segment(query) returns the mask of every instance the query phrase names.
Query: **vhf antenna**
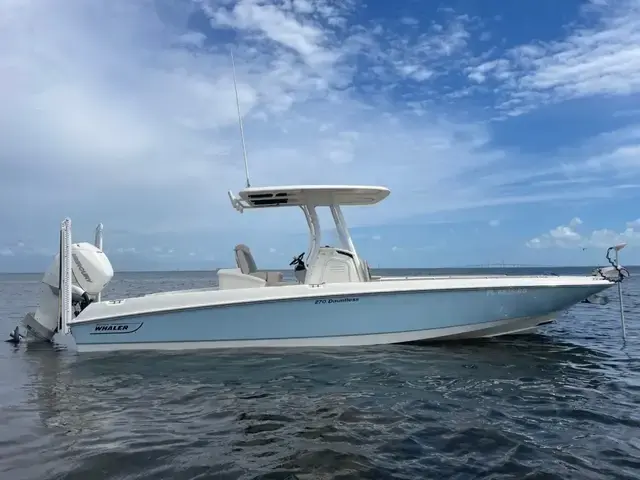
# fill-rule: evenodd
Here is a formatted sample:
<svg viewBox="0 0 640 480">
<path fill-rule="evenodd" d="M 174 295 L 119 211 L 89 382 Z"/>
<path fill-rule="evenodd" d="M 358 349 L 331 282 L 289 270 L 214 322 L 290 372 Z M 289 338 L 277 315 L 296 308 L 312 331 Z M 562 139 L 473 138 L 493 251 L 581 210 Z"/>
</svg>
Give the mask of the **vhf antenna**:
<svg viewBox="0 0 640 480">
<path fill-rule="evenodd" d="M 242 145 L 246 182 L 246 187 L 250 188 L 250 184 L 248 166 L 248 162 L 246 149 L 244 135 L 243 124 L 240 109 L 237 86 L 236 79 L 235 63 L 232 50 L 230 50 L 231 61 L 232 65 L 233 75 L 233 79 L 235 94 L 239 126 Z"/>
</svg>

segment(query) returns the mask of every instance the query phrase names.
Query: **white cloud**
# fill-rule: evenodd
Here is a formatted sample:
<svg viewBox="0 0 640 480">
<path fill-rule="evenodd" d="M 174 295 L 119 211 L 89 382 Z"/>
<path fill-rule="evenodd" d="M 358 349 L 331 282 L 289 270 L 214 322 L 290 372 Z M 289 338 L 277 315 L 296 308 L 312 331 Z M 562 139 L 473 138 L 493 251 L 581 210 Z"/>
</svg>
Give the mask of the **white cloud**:
<svg viewBox="0 0 640 480">
<path fill-rule="evenodd" d="M 640 12 L 638 0 L 621 0 L 599 4 L 592 3 L 582 8 L 581 19 L 566 30 L 567 34 L 562 39 L 543 42 L 537 40 L 514 47 L 505 54 L 489 60 L 478 58 L 473 66 L 466 70 L 469 78 L 478 83 L 484 83 L 489 79 L 499 83 L 502 100 L 498 107 L 505 115 L 516 116 L 546 104 L 596 95 L 627 95 L 640 93 Z"/>
<path fill-rule="evenodd" d="M 489 226 L 494 227 L 498 227 L 500 224 L 501 223 L 499 219 L 494 219 L 489 221 Z"/>
<path fill-rule="evenodd" d="M 253 0 L 240 0 L 230 11 L 223 7 L 210 6 L 207 10 L 211 15 L 212 25 L 229 26 L 241 30 L 263 34 L 270 40 L 290 49 L 297 53 L 306 64 L 313 69 L 330 68 L 338 58 L 338 53 L 330 48 L 325 46 L 328 42 L 328 35 L 321 27 L 310 22 L 300 22 L 295 15 L 287 12 L 276 5 L 260 4 Z M 298 13 L 312 13 L 313 9 L 310 4 L 296 3 Z"/>
<path fill-rule="evenodd" d="M 526 246 L 530 248 L 544 248 L 547 246 L 545 242 L 545 245 L 540 237 L 536 237 L 526 242 Z"/>
<path fill-rule="evenodd" d="M 576 216 L 566 225 L 562 225 L 558 226 L 546 233 L 527 242 L 526 245 L 531 248 L 543 248 L 553 246 L 563 247 L 568 248 L 581 246 L 582 236 L 576 231 L 576 227 L 582 224 L 582 220 Z"/>
<path fill-rule="evenodd" d="M 597 183 L 604 179 L 614 178 L 619 184 L 618 188 L 637 188 L 640 180 L 640 124 L 632 123 L 624 127 L 596 135 L 581 145 L 571 149 L 565 149 L 558 154 L 559 169 L 563 170 L 565 175 L 574 182 Z"/>
<path fill-rule="evenodd" d="M 548 232 L 538 236 L 526 242 L 526 246 L 534 249 L 560 247 L 563 248 L 587 248 L 591 247 L 602 248 L 607 248 L 614 245 L 622 243 L 626 243 L 631 247 L 636 247 L 640 246 L 640 230 L 638 221 L 626 222 L 627 228 L 621 232 L 617 232 L 609 229 L 604 229 L 594 230 L 590 232 L 582 233 L 578 232 L 578 227 L 583 224 L 582 220 L 577 217 L 571 220 L 567 225 L 561 225 L 556 227 Z"/>
<path fill-rule="evenodd" d="M 0 60 L 7 78 L 13 78 L 16 88 L 0 91 L 3 176 L 12 182 L 0 191 L 4 201 L 21 193 L 26 182 L 40 195 L 26 199 L 24 209 L 37 212 L 42 196 L 57 215 L 88 216 L 128 230 L 141 232 L 253 227 L 255 217 L 258 225 L 273 226 L 273 215 L 253 215 L 251 226 L 230 208 L 224 191 L 242 184 L 242 168 L 228 50 L 224 45 L 210 46 L 195 54 L 192 47 L 203 44 L 202 37 L 186 28 L 186 18 L 178 16 L 169 24 L 148 4 L 116 0 L 88 5 L 78 0 L 58 1 L 40 5 L 11 3 L 2 7 L 11 19 L 0 32 Z M 429 35 L 420 35 L 419 45 L 388 31 L 394 47 L 384 52 L 379 43 L 383 33 L 345 32 L 340 20 L 350 6 L 338 8 L 319 2 L 311 15 L 301 2 L 295 14 L 283 7 L 243 0 L 230 8 L 201 3 L 215 28 L 235 27 L 240 37 L 236 53 L 241 108 L 247 116 L 246 129 L 253 183 L 378 183 L 382 180 L 395 191 L 375 221 L 398 215 L 397 205 L 412 204 L 406 215 L 445 209 L 465 208 L 496 196 L 478 185 L 470 188 L 464 176 L 468 171 L 489 168 L 508 160 L 502 151 L 478 152 L 490 139 L 487 126 L 453 122 L 429 113 L 418 122 L 388 106 L 365 103 L 344 89 L 355 73 L 349 64 L 355 54 L 379 52 L 379 64 L 402 70 L 408 65 L 446 56 L 466 46 L 465 18 L 453 17 L 449 25 L 433 26 Z M 34 213 L 33 223 L 42 223 L 44 213 Z M 404 202 L 417 193 L 423 202 Z M 447 204 L 435 200 L 447 195 Z M 20 219 L 9 211 L 9 220 Z"/>
<path fill-rule="evenodd" d="M 233 45 L 253 184 L 320 183 L 384 184 L 392 189 L 391 197 L 374 210 L 360 209 L 345 212 L 351 225 L 382 224 L 398 217 L 512 204 L 617 196 L 623 181 L 595 175 L 599 162 L 591 154 L 590 175 L 596 179 L 586 188 L 578 182 L 588 177 L 578 167 L 586 156 L 577 146 L 562 168 L 523 170 L 531 159 L 493 145 L 492 125 L 425 105 L 442 94 L 433 86 L 446 72 L 467 67 L 475 18 L 452 14 L 439 23 L 401 19 L 403 30 L 378 20 L 355 26 L 354 2 L 296 0 L 277 3 L 249 0 L 217 2 L 203 0 L 187 5 L 169 0 L 157 2 L 54 0 L 47 2 L 3 2 L 0 8 L 0 72 L 5 83 L 0 91 L 0 203 L 7 204 L 21 197 L 21 208 L 0 211 L 0 222 L 13 225 L 20 238 L 47 238 L 65 214 L 81 224 L 103 221 L 111 243 L 114 228 L 124 232 L 114 249 L 148 251 L 150 247 L 128 242 L 127 235 L 178 232 L 186 236 L 232 232 L 260 239 L 283 228 L 304 231 L 304 222 L 297 211 L 236 214 L 227 201 L 226 190 L 240 188 L 244 182 L 228 46 Z M 620 135 L 601 138 L 596 150 L 602 161 L 626 168 L 634 158 L 634 139 Z M 508 58 L 487 59 L 465 74 L 482 86 L 492 79 L 511 82 L 515 60 Z M 420 100 L 392 102 L 388 93 L 405 82 L 419 83 Z M 527 73 L 519 75 L 512 94 L 532 83 L 526 77 L 543 70 L 534 60 Z M 209 24 L 195 31 L 193 15 L 204 17 Z M 550 190 L 551 182 L 562 182 L 573 181 L 562 190 Z M 526 187 L 514 188 L 514 182 L 540 179 Z M 532 46 L 518 51 L 533 58 L 538 55 Z M 370 64 L 357 67 L 364 57 Z"/>
<path fill-rule="evenodd" d="M 421 83 L 445 74 L 453 67 L 452 63 L 460 60 L 453 55 L 471 56 L 467 48 L 471 35 L 468 28 L 473 19 L 466 15 L 456 15 L 452 13 L 446 24 L 432 22 L 420 30 L 404 29 L 397 30 L 390 27 L 387 21 L 374 22 L 373 27 L 359 38 L 366 47 L 360 52 L 376 65 L 370 70 L 380 81 L 390 81 L 388 88 L 393 89 L 398 86 L 398 81 L 402 79 L 415 81 Z M 400 20 L 404 24 L 412 23 L 405 18 Z"/>
<path fill-rule="evenodd" d="M 632 228 L 640 230 L 640 218 L 637 219 L 632 221 L 627 222 L 626 224 L 628 228 Z"/>
<path fill-rule="evenodd" d="M 640 230 L 635 230 L 632 228 L 627 228 L 622 232 L 618 232 L 607 229 L 596 230 L 592 232 L 589 238 L 589 245 L 596 247 L 605 248 L 622 243 L 626 243 L 631 247 L 635 247 L 640 246 Z"/>
</svg>

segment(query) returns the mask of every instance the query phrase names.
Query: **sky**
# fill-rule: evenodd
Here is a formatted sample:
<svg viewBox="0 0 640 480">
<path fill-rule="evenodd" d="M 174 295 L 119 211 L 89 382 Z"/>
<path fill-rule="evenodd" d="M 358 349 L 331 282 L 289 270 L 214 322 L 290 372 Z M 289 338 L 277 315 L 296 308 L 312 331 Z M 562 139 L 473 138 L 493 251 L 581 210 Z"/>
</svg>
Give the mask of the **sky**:
<svg viewBox="0 0 640 480">
<path fill-rule="evenodd" d="M 230 55 L 233 50 L 252 185 L 329 184 L 383 185 L 392 193 L 377 206 L 344 208 L 358 252 L 374 267 L 439 267 L 505 263 L 527 265 L 601 265 L 608 245 L 627 241 L 622 259 L 626 264 L 640 264 L 640 0 L 400 1 L 316 0 L 2 0 L 0 10 L 0 271 L 42 271 L 57 249 L 59 223 L 67 216 L 73 220 L 73 241 L 92 241 L 95 224 L 104 223 L 105 250 L 116 270 L 209 269 L 234 266 L 233 246 L 242 242 L 250 247 L 260 268 L 286 268 L 291 258 L 307 249 L 307 226 L 300 210 L 284 208 L 238 212 L 231 207 L 226 191 L 240 191 L 245 182 Z"/>
</svg>

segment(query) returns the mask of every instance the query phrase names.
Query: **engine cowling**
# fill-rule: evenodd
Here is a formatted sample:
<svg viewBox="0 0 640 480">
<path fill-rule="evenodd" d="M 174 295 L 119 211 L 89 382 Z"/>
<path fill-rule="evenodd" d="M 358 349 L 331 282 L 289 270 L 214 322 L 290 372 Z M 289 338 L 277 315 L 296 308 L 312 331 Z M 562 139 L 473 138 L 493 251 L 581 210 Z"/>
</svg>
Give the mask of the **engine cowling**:
<svg viewBox="0 0 640 480">
<path fill-rule="evenodd" d="M 83 291 L 90 295 L 96 295 L 103 290 L 113 277 L 114 273 L 108 257 L 98 247 L 86 242 L 72 244 L 72 250 L 71 248 L 73 285 L 80 287 Z M 42 282 L 53 287 L 58 288 L 59 278 L 59 254 L 57 254 L 43 278 Z"/>
<path fill-rule="evenodd" d="M 72 274 L 72 308 L 77 316 L 109 283 L 114 274 L 112 266 L 107 256 L 98 247 L 86 242 L 72 244 L 71 252 Z M 28 335 L 37 339 L 48 341 L 52 339 L 58 326 L 59 316 L 58 306 L 60 261 L 58 252 L 43 277 L 38 302 L 38 307 L 35 313 L 28 313 L 23 320 Z"/>
</svg>

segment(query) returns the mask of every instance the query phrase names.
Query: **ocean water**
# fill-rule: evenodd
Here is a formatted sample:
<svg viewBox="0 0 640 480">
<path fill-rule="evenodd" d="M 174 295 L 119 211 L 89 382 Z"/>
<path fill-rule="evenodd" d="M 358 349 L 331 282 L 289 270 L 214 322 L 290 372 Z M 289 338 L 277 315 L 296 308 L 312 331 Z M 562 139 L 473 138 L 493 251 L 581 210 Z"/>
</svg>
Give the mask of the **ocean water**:
<svg viewBox="0 0 640 480">
<path fill-rule="evenodd" d="M 69 350 L 0 343 L 0 480 L 94 479 L 474 479 L 639 479 L 640 471 L 640 271 L 622 284 L 627 318 L 627 343 L 621 341 L 616 288 L 608 290 L 612 302 L 605 306 L 581 304 L 562 314 L 556 323 L 542 328 L 537 335 L 461 343 L 338 349 L 177 353 L 77 354 Z M 107 289 L 106 298 L 176 289 L 204 287 L 215 282 L 215 274 L 205 272 L 119 273 Z M 0 275 L 0 333 L 9 333 L 27 311 L 34 309 L 41 275 Z"/>
</svg>

